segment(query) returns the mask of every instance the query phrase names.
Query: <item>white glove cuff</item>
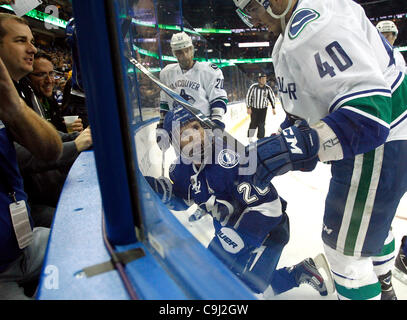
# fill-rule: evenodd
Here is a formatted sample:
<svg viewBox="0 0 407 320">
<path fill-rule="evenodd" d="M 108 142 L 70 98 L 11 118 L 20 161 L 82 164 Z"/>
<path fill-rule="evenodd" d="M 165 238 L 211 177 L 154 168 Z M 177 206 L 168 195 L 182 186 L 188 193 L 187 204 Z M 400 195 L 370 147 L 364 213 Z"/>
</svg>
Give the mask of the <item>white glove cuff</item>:
<svg viewBox="0 0 407 320">
<path fill-rule="evenodd" d="M 323 121 L 319 121 L 319 122 L 311 127 L 317 131 L 319 137 L 320 145 L 318 155 L 321 162 L 334 161 L 343 159 L 343 152 L 341 144 L 334 131 Z"/>
</svg>

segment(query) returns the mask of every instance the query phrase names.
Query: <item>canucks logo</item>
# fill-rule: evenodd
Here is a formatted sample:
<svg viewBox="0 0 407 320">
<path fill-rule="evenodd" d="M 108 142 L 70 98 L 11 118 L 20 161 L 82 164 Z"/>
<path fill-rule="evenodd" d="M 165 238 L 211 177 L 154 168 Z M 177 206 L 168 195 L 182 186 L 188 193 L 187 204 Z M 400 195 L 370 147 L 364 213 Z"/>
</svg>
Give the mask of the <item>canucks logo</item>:
<svg viewBox="0 0 407 320">
<path fill-rule="evenodd" d="M 314 10 L 305 8 L 299 10 L 294 13 L 288 34 L 290 38 L 291 39 L 295 39 L 309 23 L 319 18 L 320 14 Z"/>
<path fill-rule="evenodd" d="M 235 167 L 239 162 L 239 157 L 237 153 L 231 150 L 227 149 L 223 149 L 218 155 L 218 160 L 217 158 L 219 165 L 220 165 L 224 168 L 229 169 Z"/>
<path fill-rule="evenodd" d="M 192 105 L 195 103 L 195 99 L 191 96 L 186 93 L 184 89 L 182 89 L 180 93 L 180 96 Z M 182 104 L 174 100 L 173 107 L 174 109 L 178 107 L 182 107 Z"/>
</svg>

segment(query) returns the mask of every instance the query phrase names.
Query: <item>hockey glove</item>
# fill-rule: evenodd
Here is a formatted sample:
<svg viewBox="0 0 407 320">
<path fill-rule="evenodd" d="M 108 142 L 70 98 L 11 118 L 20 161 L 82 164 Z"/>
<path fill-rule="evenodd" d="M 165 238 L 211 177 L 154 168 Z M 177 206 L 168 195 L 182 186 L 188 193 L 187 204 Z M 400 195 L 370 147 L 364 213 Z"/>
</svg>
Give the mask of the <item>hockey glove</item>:
<svg viewBox="0 0 407 320">
<path fill-rule="evenodd" d="M 182 211 L 187 210 L 189 206 L 184 202 L 184 200 L 179 198 L 173 194 L 173 185 L 169 179 L 165 177 L 156 178 L 149 176 L 145 176 L 146 181 L 148 182 L 151 187 L 157 194 L 162 201 L 166 206 L 169 210 Z"/>
<path fill-rule="evenodd" d="M 156 129 L 156 141 L 161 151 L 165 152 L 166 151 L 170 148 L 170 138 L 168 133 L 162 126 L 158 125 Z"/>
<path fill-rule="evenodd" d="M 312 171 L 315 167 L 318 161 L 319 140 L 317 132 L 313 129 L 309 127 L 305 121 L 302 121 L 282 131 L 281 134 L 262 139 L 257 142 L 257 165 L 256 172 L 253 176 L 253 184 L 261 188 L 265 188 L 273 177 L 284 174 L 291 170 Z M 247 148 L 252 148 L 250 144 Z"/>
<path fill-rule="evenodd" d="M 215 123 L 215 124 L 219 126 L 219 128 L 223 131 L 225 129 L 225 125 L 222 121 L 214 119 L 211 120 Z"/>
<path fill-rule="evenodd" d="M 205 211 L 205 210 L 199 207 L 198 207 L 196 211 L 189 216 L 188 221 L 190 222 L 194 222 L 199 220 L 207 214 L 209 213 Z"/>
</svg>

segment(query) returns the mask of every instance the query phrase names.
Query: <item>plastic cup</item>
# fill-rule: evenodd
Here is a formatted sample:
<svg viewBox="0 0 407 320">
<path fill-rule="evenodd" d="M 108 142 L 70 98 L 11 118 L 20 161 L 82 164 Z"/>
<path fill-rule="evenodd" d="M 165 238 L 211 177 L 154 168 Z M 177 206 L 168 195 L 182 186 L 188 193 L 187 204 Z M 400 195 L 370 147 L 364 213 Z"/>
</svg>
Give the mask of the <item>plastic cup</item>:
<svg viewBox="0 0 407 320">
<path fill-rule="evenodd" d="M 73 132 L 72 128 L 72 124 L 77 120 L 79 116 L 77 115 L 73 116 L 63 116 L 66 127 L 68 133 L 72 133 Z"/>
</svg>

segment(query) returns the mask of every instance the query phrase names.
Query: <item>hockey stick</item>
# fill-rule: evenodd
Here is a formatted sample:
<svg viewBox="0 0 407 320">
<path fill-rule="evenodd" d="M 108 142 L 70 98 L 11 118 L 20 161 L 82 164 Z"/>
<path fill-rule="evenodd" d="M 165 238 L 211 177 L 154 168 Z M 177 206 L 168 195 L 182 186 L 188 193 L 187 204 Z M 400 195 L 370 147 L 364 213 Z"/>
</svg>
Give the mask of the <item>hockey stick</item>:
<svg viewBox="0 0 407 320">
<path fill-rule="evenodd" d="M 129 54 L 124 54 L 125 58 L 152 81 L 172 99 L 180 104 L 194 116 L 199 121 L 207 128 L 212 130 L 217 138 L 220 135 L 228 147 L 238 155 L 240 164 L 244 165 L 248 164 L 248 166 L 240 168 L 240 174 L 245 175 L 250 175 L 254 173 L 256 166 L 251 165 L 257 162 L 252 158 L 257 156 L 256 152 L 251 152 L 251 150 L 247 156 L 245 146 L 239 141 L 193 106 L 186 100 L 176 92 L 164 84 L 136 59 L 131 55 L 132 49 L 128 43 L 128 50 Z M 131 19 L 127 18 L 122 22 L 122 31 L 123 38 L 124 40 L 130 28 L 131 23 Z"/>
<path fill-rule="evenodd" d="M 205 124 L 208 128 L 213 130 L 216 129 L 222 130 L 223 129 L 210 119 L 197 109 L 195 108 L 186 100 L 176 92 L 164 84 L 147 69 L 134 58 L 128 56 L 127 59 L 139 70 L 149 78 L 159 87 L 171 98 L 179 103 L 193 115 L 201 122 Z M 233 140 L 237 140 L 236 139 L 232 137 Z M 228 135 L 230 134 L 224 132 Z"/>
<path fill-rule="evenodd" d="M 131 63 L 151 80 L 170 97 L 174 100 L 179 103 L 195 117 L 199 121 L 204 124 L 205 127 L 212 130 L 220 130 L 225 139 L 230 143 L 234 144 L 234 150 L 239 154 L 245 150 L 245 146 L 239 141 L 227 132 L 197 109 L 193 107 L 190 103 L 177 93 L 170 88 L 164 84 L 147 69 L 134 58 L 129 56 L 126 56 L 130 63 Z"/>
<path fill-rule="evenodd" d="M 218 129 L 222 131 L 229 141 L 235 141 L 235 145 L 241 150 L 244 150 L 245 146 L 237 140 L 197 109 L 195 108 L 186 100 L 176 92 L 164 84 L 156 77 L 145 67 L 140 63 L 129 53 L 129 54 L 125 56 L 131 64 L 132 64 L 140 71 L 144 74 L 166 93 L 171 98 L 179 103 L 193 115 L 202 123 L 209 129 L 213 130 Z M 122 34 L 123 40 L 128 33 L 131 24 L 131 20 L 128 16 L 122 23 Z M 132 50 L 130 46 L 128 46 L 128 51 L 131 52 Z"/>
</svg>

